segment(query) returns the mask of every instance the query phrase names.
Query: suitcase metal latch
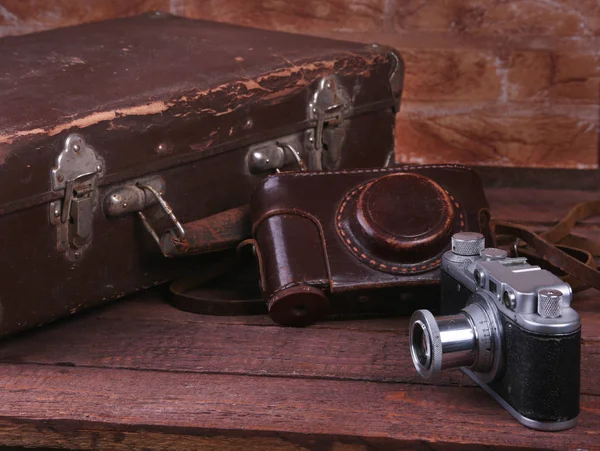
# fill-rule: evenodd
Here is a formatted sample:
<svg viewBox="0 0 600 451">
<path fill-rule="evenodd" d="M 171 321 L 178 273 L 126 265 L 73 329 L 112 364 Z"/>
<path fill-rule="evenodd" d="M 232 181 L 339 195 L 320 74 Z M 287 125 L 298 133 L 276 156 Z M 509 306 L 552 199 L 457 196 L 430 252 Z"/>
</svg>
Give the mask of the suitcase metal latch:
<svg viewBox="0 0 600 451">
<path fill-rule="evenodd" d="M 54 191 L 64 191 L 63 198 L 50 203 L 50 223 L 57 227 L 57 248 L 70 260 L 78 259 L 86 247 L 90 244 L 92 237 L 93 214 L 97 203 L 97 182 L 103 171 L 103 163 L 91 146 L 87 145 L 85 141 L 80 135 L 72 134 L 67 137 L 64 147 L 57 159 L 56 167 L 52 169 L 51 176 L 52 187 Z"/>
<path fill-rule="evenodd" d="M 314 129 L 308 130 L 307 134 L 308 148 L 312 148 L 309 166 L 320 170 L 324 169 L 328 170 L 335 169 L 340 165 L 342 145 L 345 137 L 344 119 L 347 117 L 352 105 L 349 95 L 335 76 L 326 76 L 319 80 L 318 87 L 314 93 L 309 104 L 308 115 L 309 120 L 316 120 L 316 125 Z"/>
<path fill-rule="evenodd" d="M 272 140 L 248 147 L 250 148 L 247 154 L 247 166 L 250 172 L 254 174 L 259 174 L 272 171 L 278 172 L 285 167 L 294 164 L 300 171 L 305 171 L 309 170 L 300 152 L 302 150 L 301 140 L 301 136 L 293 135 L 289 135 L 276 140 Z"/>
</svg>

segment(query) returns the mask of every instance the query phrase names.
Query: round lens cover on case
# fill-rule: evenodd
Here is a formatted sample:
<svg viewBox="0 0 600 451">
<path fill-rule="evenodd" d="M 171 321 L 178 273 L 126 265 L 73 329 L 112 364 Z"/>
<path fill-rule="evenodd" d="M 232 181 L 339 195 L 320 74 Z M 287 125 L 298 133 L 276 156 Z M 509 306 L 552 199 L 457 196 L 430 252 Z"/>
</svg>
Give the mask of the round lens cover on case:
<svg viewBox="0 0 600 451">
<path fill-rule="evenodd" d="M 421 174 L 407 172 L 386 175 L 361 185 L 347 193 L 339 207 L 336 216 L 336 230 L 339 237 L 350 252 L 366 264 L 384 272 L 397 273 L 417 273 L 427 271 L 439 266 L 441 255 L 449 248 L 451 235 L 464 229 L 465 224 L 463 215 L 459 204 L 447 191 L 431 179 Z"/>
</svg>

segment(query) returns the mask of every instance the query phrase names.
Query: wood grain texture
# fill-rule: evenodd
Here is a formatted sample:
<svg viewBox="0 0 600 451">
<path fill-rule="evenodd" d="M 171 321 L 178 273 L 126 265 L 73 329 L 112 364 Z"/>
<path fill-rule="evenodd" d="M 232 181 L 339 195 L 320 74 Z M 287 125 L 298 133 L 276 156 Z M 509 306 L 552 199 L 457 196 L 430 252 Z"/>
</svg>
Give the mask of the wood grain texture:
<svg viewBox="0 0 600 451">
<path fill-rule="evenodd" d="M 408 356 L 407 318 L 323 322 L 306 329 L 280 328 L 266 317 L 210 317 L 179 311 L 163 301 L 160 291 L 150 291 L 0 343 L 0 446 L 18 446 L 80 449 L 140 450 L 157 449 L 366 451 L 373 450 L 546 449 L 600 449 L 600 316 L 598 291 L 590 290 L 578 294 L 574 304 L 582 317 L 582 411 L 577 428 L 559 433 L 540 433 L 522 427 L 459 371 L 450 371 L 434 386 L 417 379 Z M 498 188 L 487 190 L 492 210 L 499 218 L 525 221 L 535 227 L 544 227 L 563 215 L 575 201 L 597 198 L 594 192 L 533 190 Z M 597 219 L 577 227 L 579 232 L 600 234 Z"/>
<path fill-rule="evenodd" d="M 228 374 L 384 382 L 471 386 L 475 384 L 459 370 L 450 370 L 434 381 L 423 381 L 411 366 L 407 332 L 408 317 L 389 320 L 362 320 L 361 330 L 353 329 L 344 321 L 321 323 L 320 327 L 301 328 L 261 327 L 251 324 L 235 324 L 235 318 L 196 315 L 191 317 L 161 302 L 153 301 L 143 295 L 138 296 L 146 313 L 144 318 L 137 317 L 140 306 L 126 304 L 120 311 L 119 317 L 106 318 L 95 315 L 85 315 L 76 322 L 64 322 L 11 341 L 0 347 L 0 363 L 34 363 L 48 365 L 146 370 L 162 370 L 212 374 L 219 373 Z M 584 349 L 582 353 L 582 393 L 600 395 L 600 375 L 596 371 L 594 360 L 600 352 L 597 332 L 600 328 L 600 315 L 590 311 L 585 318 L 582 337 Z M 161 319 L 174 313 L 175 321 Z"/>
<path fill-rule="evenodd" d="M 562 448 L 568 443 L 571 449 L 598 449 L 600 431 L 593 428 L 600 420 L 596 397 L 582 396 L 582 412 L 579 428 L 555 434 L 532 431 L 519 425 L 487 396 L 482 396 L 478 388 L 425 387 L 414 385 L 256 377 L 250 376 L 206 375 L 149 371 L 111 370 L 83 368 L 56 368 L 31 365 L 3 365 L 0 369 L 1 394 L 0 417 L 16 423 L 50 420 L 56 428 L 69 423 L 85 436 L 95 429 L 129 430 L 134 427 L 167 432 L 176 431 L 184 435 L 225 435 L 232 430 L 243 430 L 246 437 L 271 435 L 280 432 L 326 436 L 328 441 L 335 437 L 347 437 L 384 438 L 403 445 L 415 442 L 437 442 L 442 450 L 444 442 L 483 446 L 530 446 L 533 442 L 537 448 Z M 86 428 L 77 428 L 76 421 Z"/>
<path fill-rule="evenodd" d="M 363 321 L 362 330 L 347 329 L 343 321 L 336 322 L 334 332 L 326 321 L 318 328 L 289 328 L 233 324 L 229 318 L 197 316 L 186 322 L 181 320 L 185 315 L 178 314 L 179 321 L 156 320 L 173 308 L 161 302 L 146 303 L 144 307 L 151 315 L 139 320 L 131 311 L 123 310 L 121 319 L 98 318 L 93 315 L 83 318 L 75 324 L 63 323 L 38 333 L 9 342 L 0 349 L 0 362 L 55 364 L 94 367 L 146 369 L 209 373 L 248 374 L 262 376 L 286 376 L 302 378 L 326 378 L 330 379 L 419 383 L 421 379 L 411 366 L 408 345 L 407 318 L 401 318 L 385 325 L 391 329 L 384 330 L 377 320 Z M 459 371 L 449 371 L 438 383 L 450 385 L 474 385 Z M 131 330 L 140 331 L 133 336 Z"/>
<path fill-rule="evenodd" d="M 460 104 L 446 105 L 414 104 L 404 104 L 403 113 L 397 118 L 396 135 L 396 160 L 403 163 L 456 163 L 510 166 L 592 168 L 597 166 L 598 122 L 596 107 L 559 108 L 535 107 L 519 107 L 507 105 L 473 108 Z"/>
<path fill-rule="evenodd" d="M 221 21 L 234 24 L 263 28 L 304 33 L 322 30 L 345 31 L 349 32 L 360 31 L 374 31 L 379 29 L 383 26 L 385 18 L 385 0 L 329 0 L 325 1 L 313 0 L 298 2 L 282 0 L 230 0 L 226 1 L 216 0 L 185 0 L 185 15 L 190 17 Z"/>
<path fill-rule="evenodd" d="M 208 431 L 203 435 L 174 428 L 165 428 L 160 432 L 149 431 L 145 428 L 97 425 L 89 425 L 83 430 L 74 432 L 70 422 L 15 422 L 0 420 L 0 430 L 5 442 L 14 444 L 0 447 L 0 451 L 11 451 L 22 450 L 21 446 L 34 447 L 40 451 L 48 451 L 64 448 L 80 450 L 143 451 L 155 450 L 250 451 L 421 451 L 428 451 L 441 449 L 449 451 L 468 450 L 479 450 L 479 445 L 454 444 L 443 442 L 432 446 L 426 442 L 420 440 L 399 442 L 398 440 L 366 437 L 333 436 L 264 431 Z M 499 445 L 488 449 L 513 451 L 526 448 Z M 46 448 L 47 443 L 53 443 L 55 448 Z"/>
</svg>

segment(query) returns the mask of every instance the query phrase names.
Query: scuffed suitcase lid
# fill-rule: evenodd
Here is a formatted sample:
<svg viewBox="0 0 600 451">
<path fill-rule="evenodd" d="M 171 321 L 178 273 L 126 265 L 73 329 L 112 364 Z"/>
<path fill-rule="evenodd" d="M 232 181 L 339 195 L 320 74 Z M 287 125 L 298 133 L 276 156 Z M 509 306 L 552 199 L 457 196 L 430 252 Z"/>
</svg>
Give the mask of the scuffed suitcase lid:
<svg viewBox="0 0 600 451">
<path fill-rule="evenodd" d="M 52 192 L 48 175 L 68 134 L 78 132 L 92 142 L 107 164 L 102 184 L 112 183 L 194 159 L 210 150 L 227 150 L 227 144 L 240 145 L 267 138 L 269 133 L 314 126 L 307 118 L 306 107 L 311 89 L 323 75 L 334 74 L 340 77 L 351 93 L 353 114 L 393 105 L 398 101 L 402 87 L 402 63 L 396 54 L 386 48 L 180 18 L 160 13 L 153 13 L 142 16 L 84 25 L 0 40 L 0 177 L 4 182 L 0 194 L 0 214 L 61 197 L 62 193 Z M 8 180 L 20 180 L 19 189 L 8 189 Z"/>
</svg>

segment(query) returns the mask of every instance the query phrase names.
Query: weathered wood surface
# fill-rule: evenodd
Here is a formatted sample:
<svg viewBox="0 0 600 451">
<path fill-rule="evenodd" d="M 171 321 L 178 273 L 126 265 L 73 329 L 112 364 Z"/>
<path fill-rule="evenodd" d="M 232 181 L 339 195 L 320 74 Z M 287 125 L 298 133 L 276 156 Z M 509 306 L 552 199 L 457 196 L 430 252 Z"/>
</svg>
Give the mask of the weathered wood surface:
<svg viewBox="0 0 600 451">
<path fill-rule="evenodd" d="M 159 292 L 151 292 L 0 342 L 0 445 L 76 449 L 187 449 L 312 450 L 481 449 L 482 445 L 495 449 L 600 449 L 600 293 L 590 290 L 579 295 L 574 303 L 582 316 L 582 411 L 577 428 L 559 433 L 541 433 L 524 428 L 459 371 L 449 371 L 434 386 L 417 378 L 408 354 L 407 317 L 325 322 L 303 329 L 280 328 L 265 317 L 209 317 L 181 312 L 164 303 Z M 487 191 L 496 216 L 514 221 L 525 218 L 536 228 L 545 228 L 567 211 L 574 201 L 594 198 L 594 193 L 530 191 L 500 188 Z M 576 231 L 600 238 L 598 221 L 590 221 Z"/>
</svg>

